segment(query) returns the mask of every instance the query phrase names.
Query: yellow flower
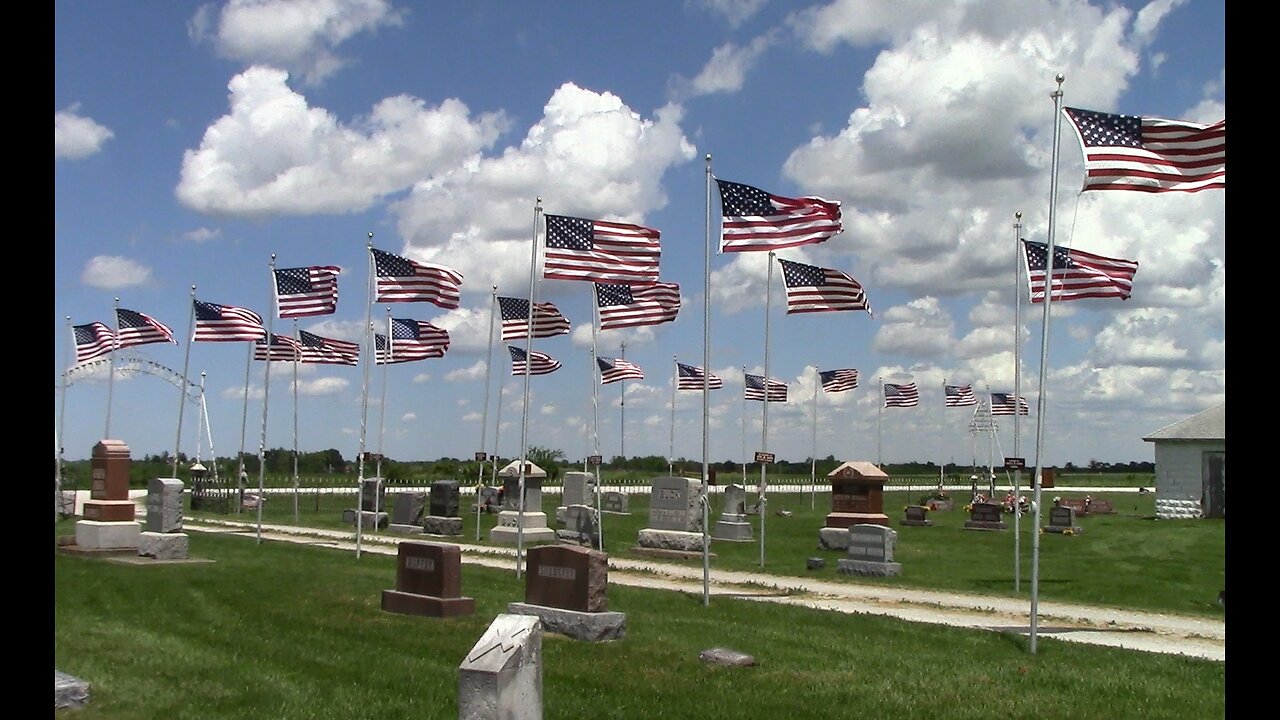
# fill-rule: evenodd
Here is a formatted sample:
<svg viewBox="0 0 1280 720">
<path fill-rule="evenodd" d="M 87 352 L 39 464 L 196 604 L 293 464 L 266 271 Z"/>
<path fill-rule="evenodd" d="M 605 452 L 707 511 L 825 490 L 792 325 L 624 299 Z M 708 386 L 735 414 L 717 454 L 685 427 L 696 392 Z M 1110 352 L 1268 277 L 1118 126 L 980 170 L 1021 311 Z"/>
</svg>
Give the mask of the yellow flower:
<svg viewBox="0 0 1280 720">
<path fill-rule="evenodd" d="M 1074 535 L 1074 530 L 1070 528 L 1067 528 L 1062 531 L 1062 534 L 1067 535 Z"/>
</svg>

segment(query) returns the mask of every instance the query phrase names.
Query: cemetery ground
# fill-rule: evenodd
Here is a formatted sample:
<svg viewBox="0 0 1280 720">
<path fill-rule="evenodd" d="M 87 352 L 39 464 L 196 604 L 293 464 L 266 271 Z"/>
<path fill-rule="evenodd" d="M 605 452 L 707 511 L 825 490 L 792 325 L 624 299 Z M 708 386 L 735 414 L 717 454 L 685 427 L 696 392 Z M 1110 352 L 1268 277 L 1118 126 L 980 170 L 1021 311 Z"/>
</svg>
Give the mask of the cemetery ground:
<svg viewBox="0 0 1280 720">
<path fill-rule="evenodd" d="M 92 683 L 92 702 L 74 713 L 85 718 L 457 718 L 457 665 L 494 617 L 524 595 L 511 558 L 494 553 L 495 562 L 464 565 L 462 591 L 477 601 L 473 617 L 433 619 L 382 612 L 378 598 L 395 580 L 395 556 L 367 551 L 359 560 L 348 550 L 355 530 L 335 515 L 294 515 L 291 501 L 264 504 L 263 525 L 291 525 L 296 533 L 345 532 L 343 549 L 254 539 L 255 514 L 190 513 L 191 555 L 214 563 L 137 566 L 55 553 L 55 666 Z M 1041 639 L 1033 655 L 1023 634 L 988 632 L 739 599 L 718 592 L 707 605 L 684 583 L 685 593 L 609 584 L 609 609 L 627 613 L 626 638 L 609 643 L 584 643 L 547 633 L 543 647 L 545 717 L 651 718 L 700 716 L 826 718 L 849 712 L 876 717 L 985 718 L 994 716 L 1203 718 L 1225 715 L 1225 662 Z M 1225 521 L 1156 521 L 1150 494 L 1114 496 L 1115 515 L 1083 516 L 1079 535 L 1041 534 L 1040 602 L 1070 602 L 1209 618 L 1226 617 L 1216 598 L 1225 585 Z M 840 552 L 817 550 L 817 531 L 830 507 L 829 494 L 771 494 L 765 520 L 765 568 L 760 569 L 759 516 L 753 517 L 753 543 L 712 542 L 712 568 L 834 583 L 941 590 L 1026 601 L 1030 594 L 1032 518 L 1022 517 L 1020 591 L 1013 588 L 1013 531 L 965 531 L 963 509 L 931 513 L 932 527 L 903 527 L 900 509 L 918 498 L 886 492 L 885 511 L 898 535 L 896 558 L 904 567 L 898 578 L 848 577 L 834 572 Z M 655 560 L 634 550 L 637 533 L 647 524 L 647 496 L 632 495 L 629 515 L 604 515 L 604 539 L 610 559 Z M 496 515 L 480 514 L 480 541 L 464 500 L 462 536 L 394 536 L 366 527 L 364 539 L 409 539 L 486 546 Z M 756 656 L 756 667 L 731 668 L 703 664 L 697 654 L 710 647 L 727 647 Z M 701 558 L 660 560 L 700 578 Z M 193 530 L 200 525 L 241 525 L 236 533 Z M 57 522 L 55 535 L 74 534 L 74 518 Z M 556 495 L 547 495 L 542 509 L 554 518 Z M 807 570 L 809 557 L 824 557 L 825 568 Z M 713 496 L 711 522 L 720 510 Z"/>
</svg>

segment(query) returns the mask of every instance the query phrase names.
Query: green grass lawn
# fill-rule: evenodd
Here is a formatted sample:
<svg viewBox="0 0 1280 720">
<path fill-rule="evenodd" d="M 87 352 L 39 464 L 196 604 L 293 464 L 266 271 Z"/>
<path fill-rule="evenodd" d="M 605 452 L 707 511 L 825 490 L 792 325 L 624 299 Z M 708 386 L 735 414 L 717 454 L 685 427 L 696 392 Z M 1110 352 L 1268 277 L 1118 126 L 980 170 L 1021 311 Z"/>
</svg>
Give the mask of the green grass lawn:
<svg viewBox="0 0 1280 720">
<path fill-rule="evenodd" d="M 506 570 L 464 565 L 462 593 L 476 599 L 476 615 L 444 620 L 381 612 L 381 591 L 395 587 L 395 557 L 351 552 L 192 532 L 189 555 L 213 563 L 136 566 L 54 552 L 54 667 L 91 683 L 90 704 L 72 713 L 83 720 L 173 720 L 457 718 L 457 666 L 495 616 L 523 597 L 523 580 Z M 1023 636 L 918 624 L 870 615 L 847 615 L 722 597 L 703 607 L 701 595 L 609 586 L 609 610 L 627 613 L 626 637 L 594 645 L 547 633 L 543 639 L 544 717 L 551 718 L 947 718 L 1146 718 L 1198 720 L 1225 715 L 1225 663 L 1041 639 L 1032 655 Z M 1084 519 L 1084 535 L 1042 537 L 1045 593 L 1144 606 L 1155 600 L 1143 592 L 1144 578 L 1162 583 L 1166 595 L 1179 594 L 1200 573 L 1176 568 L 1196 565 L 1215 543 L 1199 530 L 1214 523 L 1158 523 L 1144 518 L 1138 514 Z M 999 592 L 1003 584 L 1011 592 L 1011 535 L 958 530 L 956 513 L 940 513 L 935 528 L 897 528 L 904 575 L 897 582 Z M 807 499 L 779 497 L 771 502 L 796 513 L 790 518 L 767 517 L 768 571 L 801 574 L 805 557 L 814 554 L 820 508 L 809 512 Z M 611 553 L 626 551 L 646 517 L 636 496 L 630 517 L 606 516 L 606 539 Z M 758 546 L 717 543 L 715 567 L 758 568 Z M 756 656 L 756 667 L 730 668 L 702 664 L 697 653 L 710 647 L 727 647 Z M 75 532 L 71 519 L 56 524 L 55 535 Z M 1221 524 L 1217 524 L 1217 574 L 1221 579 Z M 1189 535 L 1175 544 L 1173 530 Z"/>
<path fill-rule="evenodd" d="M 1155 520 L 1153 493 L 1095 493 L 1094 498 L 1112 500 L 1115 514 L 1079 516 L 1080 535 L 1042 533 L 1039 537 L 1038 599 L 1223 618 L 1225 611 L 1216 601 L 1225 584 L 1225 519 Z M 830 508 L 830 495 L 771 493 L 764 522 L 764 572 L 777 575 L 817 577 L 825 580 L 1030 598 L 1035 528 L 1031 514 L 1022 516 L 1015 534 L 1013 515 L 1004 515 L 1008 530 L 986 531 L 964 529 L 968 515 L 958 501 L 955 510 L 929 513 L 932 527 L 901 526 L 904 505 L 917 503 L 922 493 L 886 492 L 883 507 L 897 536 L 894 560 L 902 564 L 901 576 L 877 578 L 841 575 L 835 570 L 842 551 L 818 550 L 818 533 Z M 605 550 L 614 558 L 651 558 L 635 551 L 638 532 L 648 526 L 648 495 L 630 495 L 630 515 L 603 515 Z M 753 516 L 753 543 L 712 541 L 712 569 L 761 571 L 760 516 Z M 331 500 L 327 510 L 309 513 L 305 496 L 297 522 L 309 526 L 354 531 L 354 526 L 341 520 L 342 499 Z M 293 504 L 289 498 L 271 498 L 264 507 L 263 523 L 294 523 Z M 476 516 L 466 495 L 462 504 L 463 534 L 455 539 L 462 543 L 476 544 Z M 498 520 L 495 514 L 480 514 L 480 545 L 490 545 L 489 532 Z M 542 509 L 553 527 L 558 494 L 543 496 Z M 197 516 L 256 522 L 256 510 L 237 515 L 197 514 Z M 806 570 L 808 557 L 824 557 L 824 569 Z M 711 527 L 721 511 L 719 495 L 712 499 Z M 702 567 L 701 557 L 667 561 Z M 1044 505 L 1052 504 L 1052 491 L 1043 491 Z M 776 515 L 779 509 L 791 512 L 787 518 Z M 1047 508 L 1042 514 L 1042 525 L 1048 522 Z M 1015 561 L 1020 560 L 1015 584 Z"/>
</svg>

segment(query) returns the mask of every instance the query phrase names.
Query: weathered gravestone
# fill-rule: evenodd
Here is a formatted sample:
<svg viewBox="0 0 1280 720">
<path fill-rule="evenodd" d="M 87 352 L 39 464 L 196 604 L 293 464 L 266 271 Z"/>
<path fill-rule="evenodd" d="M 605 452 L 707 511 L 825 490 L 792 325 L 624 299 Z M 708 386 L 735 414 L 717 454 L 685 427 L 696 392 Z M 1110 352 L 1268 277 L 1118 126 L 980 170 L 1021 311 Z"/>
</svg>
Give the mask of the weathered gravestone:
<svg viewBox="0 0 1280 720">
<path fill-rule="evenodd" d="M 900 524 L 907 526 L 931 526 L 932 522 L 927 518 L 928 507 L 920 505 L 908 505 L 904 510 L 904 517 Z"/>
<path fill-rule="evenodd" d="M 595 509 L 589 505 L 576 504 L 565 507 L 565 528 L 556 531 L 557 540 L 590 547 L 597 547 L 599 543 L 599 527 L 597 522 Z"/>
<path fill-rule="evenodd" d="M 459 546 L 454 545 L 414 541 L 403 541 L 398 545 L 397 560 L 396 586 L 394 590 L 384 590 L 381 599 L 381 608 L 386 612 L 433 617 L 453 617 L 473 614 L 475 610 L 475 599 L 461 595 L 461 567 Z"/>
<path fill-rule="evenodd" d="M 625 493 L 618 491 L 604 491 L 601 496 L 601 504 L 602 512 L 625 515 L 629 514 L 629 496 Z"/>
<path fill-rule="evenodd" d="M 1043 529 L 1048 532 L 1072 535 L 1082 533 L 1082 528 L 1076 524 L 1075 509 L 1071 507 L 1060 505 L 1049 508 L 1049 523 Z"/>
<path fill-rule="evenodd" d="M 92 448 L 90 495 L 83 508 L 83 519 L 76 523 L 75 544 L 78 549 L 96 551 L 136 551 L 142 527 L 135 520 L 136 505 L 128 497 L 131 460 L 129 448 L 120 440 L 103 439 Z"/>
<path fill-rule="evenodd" d="M 403 491 L 403 492 L 388 493 L 392 510 L 389 531 L 410 534 L 423 533 L 423 515 L 427 505 L 427 493 L 419 491 Z"/>
<path fill-rule="evenodd" d="M 970 505 L 970 518 L 964 524 L 965 529 L 990 530 L 1006 530 L 1007 526 L 1003 519 L 1002 507 L 999 503 L 985 502 L 977 502 Z"/>
<path fill-rule="evenodd" d="M 722 494 L 723 498 L 723 508 L 720 516 L 711 532 L 712 538 L 723 541 L 738 542 L 750 542 L 752 538 L 752 525 L 747 519 L 745 510 L 746 502 L 746 493 L 743 487 L 735 484 L 731 484 L 725 488 Z"/>
<path fill-rule="evenodd" d="M 542 482 L 547 473 L 533 463 L 526 463 L 524 469 L 523 513 L 521 501 L 520 484 L 521 466 L 519 460 L 515 460 L 499 471 L 498 475 L 503 481 L 503 506 L 499 513 L 498 524 L 490 532 L 491 543 L 512 544 L 538 542 L 553 542 L 556 538 L 555 531 L 548 526 L 546 514 L 542 510 Z"/>
<path fill-rule="evenodd" d="M 88 682 L 55 669 L 55 710 L 71 708 L 79 708 L 85 706 L 89 702 L 90 686 Z"/>
<path fill-rule="evenodd" d="M 500 613 L 493 621 L 465 657 L 458 670 L 458 720 L 543 720 L 542 681 L 542 625 L 537 616 Z"/>
<path fill-rule="evenodd" d="M 365 528 L 373 528 L 384 529 L 389 525 L 390 516 L 386 511 L 386 494 L 385 485 L 382 478 L 378 477 L 363 478 L 359 483 L 357 488 L 359 509 L 345 509 L 342 514 L 342 521 Z"/>
<path fill-rule="evenodd" d="M 490 513 L 499 511 L 499 488 L 490 486 L 483 486 L 479 488 L 478 495 L 480 508 L 483 512 Z"/>
<path fill-rule="evenodd" d="M 146 525 L 147 531 L 139 533 L 138 556 L 164 560 L 187 559 L 189 555 L 189 538 L 183 531 L 183 507 L 182 500 L 184 485 L 181 480 L 174 478 L 152 478 L 148 485 Z"/>
<path fill-rule="evenodd" d="M 837 560 L 837 571 L 842 574 L 877 576 L 896 576 L 901 574 L 901 564 L 893 561 L 897 535 L 896 530 L 876 524 L 858 524 L 850 527 L 848 531 L 850 535 L 846 558 Z"/>
<path fill-rule="evenodd" d="M 459 515 L 460 497 L 459 481 L 453 480 L 433 481 L 430 493 L 430 512 L 423 522 L 424 533 L 438 535 L 461 535 L 463 531 L 463 521 Z"/>
<path fill-rule="evenodd" d="M 594 506 L 593 498 L 589 497 L 589 490 L 595 478 L 590 474 L 585 472 L 565 472 L 563 479 L 561 501 L 556 509 L 556 521 L 561 524 L 565 523 L 565 509 L 572 505 L 587 505 Z"/>
<path fill-rule="evenodd" d="M 507 612 L 538 616 L 546 630 L 590 642 L 621 639 L 625 635 L 626 613 L 607 611 L 607 588 L 608 556 L 604 552 L 584 547 L 561 545 L 549 545 L 529 549 L 524 602 L 509 603 Z"/>
<path fill-rule="evenodd" d="M 702 497 L 700 480 L 678 477 L 659 477 L 651 481 L 650 506 L 648 527 L 639 531 L 637 548 L 682 552 L 701 552 L 703 541 Z"/>
</svg>

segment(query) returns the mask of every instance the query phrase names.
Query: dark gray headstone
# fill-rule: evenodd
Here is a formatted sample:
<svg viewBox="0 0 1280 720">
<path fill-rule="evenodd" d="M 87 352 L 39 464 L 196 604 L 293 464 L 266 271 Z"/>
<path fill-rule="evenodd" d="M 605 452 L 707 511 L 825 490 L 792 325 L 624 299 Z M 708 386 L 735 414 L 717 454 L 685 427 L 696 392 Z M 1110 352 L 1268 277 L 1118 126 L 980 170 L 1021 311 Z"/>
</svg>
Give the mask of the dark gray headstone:
<svg viewBox="0 0 1280 720">
<path fill-rule="evenodd" d="M 459 517 L 460 492 L 458 480 L 441 480 L 432 483 L 430 494 L 430 515 L 437 517 Z"/>
<path fill-rule="evenodd" d="M 1076 525 L 1075 508 L 1064 506 L 1055 506 L 1050 508 L 1049 519 L 1050 526 L 1061 527 L 1072 527 Z"/>
<path fill-rule="evenodd" d="M 739 515 L 745 514 L 746 508 L 746 491 L 742 486 L 735 484 L 731 484 L 724 489 L 723 494 L 723 513 L 732 515 L 735 514 Z"/>
<path fill-rule="evenodd" d="M 361 509 L 367 511 L 386 512 L 386 489 L 382 478 L 378 477 L 363 478 L 361 492 Z"/>
<path fill-rule="evenodd" d="M 602 493 L 601 498 L 601 502 L 602 510 L 608 512 L 625 513 L 629 513 L 629 499 L 628 495 L 619 491 L 607 491 Z"/>
<path fill-rule="evenodd" d="M 401 492 L 391 493 L 392 513 L 392 523 L 399 525 L 420 525 L 427 502 L 427 493 L 417 491 L 415 492 Z"/>
<path fill-rule="evenodd" d="M 586 505 L 569 505 L 565 510 L 565 529 L 557 531 L 557 537 L 593 547 L 599 544 L 599 531 L 596 522 L 596 514 L 593 507 Z"/>
</svg>

